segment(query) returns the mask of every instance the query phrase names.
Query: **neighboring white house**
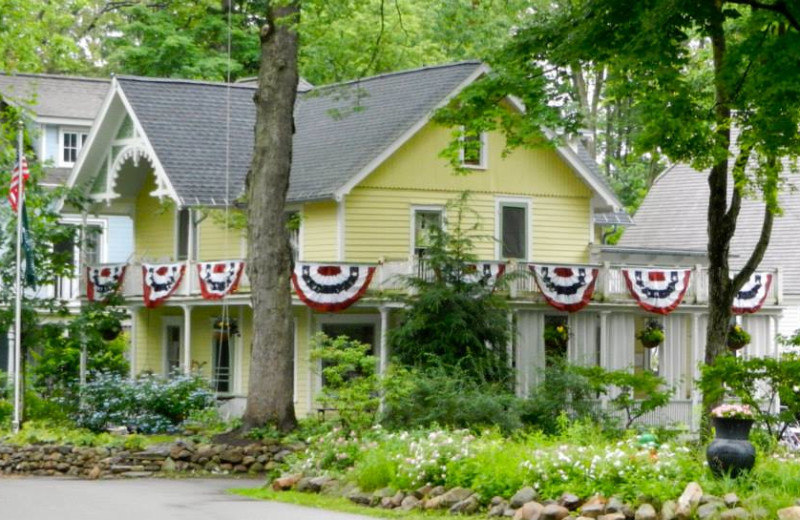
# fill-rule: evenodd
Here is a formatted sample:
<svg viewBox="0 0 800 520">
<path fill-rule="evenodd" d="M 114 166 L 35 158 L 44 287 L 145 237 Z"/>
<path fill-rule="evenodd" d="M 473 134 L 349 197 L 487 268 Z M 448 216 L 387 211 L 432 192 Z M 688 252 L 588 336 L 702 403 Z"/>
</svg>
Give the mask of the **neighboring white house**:
<svg viewBox="0 0 800 520">
<path fill-rule="evenodd" d="M 28 115 L 29 133 L 33 138 L 36 157 L 28 157 L 28 162 L 39 161 L 45 168 L 45 177 L 41 182 L 44 186 L 57 187 L 65 184 L 79 156 L 110 85 L 110 81 L 103 79 L 36 74 L 0 74 L 0 103 L 24 108 Z M 88 228 L 85 256 L 88 264 L 127 261 L 132 251 L 133 229 L 131 220 L 123 216 L 98 215 L 87 215 L 85 222 Z M 67 301 L 74 309 L 80 305 L 79 285 L 80 255 L 74 244 L 62 245 L 62 252 L 73 253 L 76 277 L 59 280 L 54 286 L 39 288 L 47 297 L 54 296 Z M 0 370 L 6 371 L 9 360 L 5 334 L 0 336 Z M 81 226 L 84 221 L 82 215 L 64 214 L 62 220 L 65 225 Z"/>
</svg>

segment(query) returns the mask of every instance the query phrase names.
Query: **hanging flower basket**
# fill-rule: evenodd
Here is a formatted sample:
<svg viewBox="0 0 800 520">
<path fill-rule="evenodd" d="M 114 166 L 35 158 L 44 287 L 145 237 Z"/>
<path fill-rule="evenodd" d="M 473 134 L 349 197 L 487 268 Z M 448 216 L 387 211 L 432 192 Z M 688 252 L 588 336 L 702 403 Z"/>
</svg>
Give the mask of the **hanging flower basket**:
<svg viewBox="0 0 800 520">
<path fill-rule="evenodd" d="M 115 320 L 106 320 L 108 321 L 103 321 L 98 325 L 97 329 L 104 341 L 112 341 L 116 339 L 121 334 L 122 330 L 121 324 Z"/>
<path fill-rule="evenodd" d="M 658 347 L 664 341 L 665 337 L 664 328 L 662 324 L 657 321 L 652 320 L 637 334 L 637 338 L 644 347 L 650 349 Z"/>
<path fill-rule="evenodd" d="M 751 335 L 739 325 L 737 324 L 730 327 L 727 339 L 727 345 L 730 350 L 735 351 L 744 347 L 750 343 L 751 339 Z"/>
<path fill-rule="evenodd" d="M 566 348 L 569 338 L 569 331 L 567 326 L 563 324 L 555 325 L 549 324 L 545 326 L 543 337 L 546 348 L 557 349 L 562 349 Z"/>
</svg>

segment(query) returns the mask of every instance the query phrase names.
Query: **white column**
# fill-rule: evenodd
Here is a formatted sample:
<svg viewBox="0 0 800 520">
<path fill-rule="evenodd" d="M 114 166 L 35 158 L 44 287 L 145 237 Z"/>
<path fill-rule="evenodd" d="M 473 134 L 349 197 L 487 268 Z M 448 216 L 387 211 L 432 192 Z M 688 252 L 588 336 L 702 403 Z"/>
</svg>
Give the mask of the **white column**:
<svg viewBox="0 0 800 520">
<path fill-rule="evenodd" d="M 693 312 L 691 320 L 691 358 L 693 363 L 692 376 L 693 380 L 699 380 L 700 374 L 700 362 L 704 357 L 702 350 L 700 338 L 701 333 L 700 326 L 699 313 Z M 702 405 L 700 392 L 692 384 L 691 399 L 691 407 L 690 417 L 691 415 L 690 428 L 694 433 L 700 429 L 700 419 L 702 414 L 700 411 Z"/>
<path fill-rule="evenodd" d="M 388 307 L 382 306 L 380 309 L 380 335 L 379 358 L 379 374 L 384 375 L 388 366 L 388 337 L 389 319 L 390 311 Z"/>
<path fill-rule="evenodd" d="M 239 306 L 238 319 L 240 333 L 239 337 L 234 340 L 234 361 L 235 371 L 233 379 L 233 387 L 234 393 L 240 395 L 244 394 L 243 382 L 244 360 L 244 306 Z"/>
<path fill-rule="evenodd" d="M 192 307 L 189 305 L 183 305 L 182 307 L 184 314 L 183 341 L 183 369 L 184 373 L 189 374 L 191 370 L 191 315 Z"/>
<path fill-rule="evenodd" d="M 600 311 L 600 366 L 606 370 L 610 370 L 610 357 L 608 335 L 608 317 L 610 313 L 609 311 Z M 608 396 L 604 393 L 601 397 L 602 407 L 606 409 L 607 405 Z M 608 267 L 605 272 L 609 272 Z"/>
<path fill-rule="evenodd" d="M 131 379 L 135 378 L 137 371 L 137 341 L 138 329 L 137 325 L 138 309 L 133 309 L 131 313 L 131 320 L 129 354 L 129 376 Z"/>
</svg>

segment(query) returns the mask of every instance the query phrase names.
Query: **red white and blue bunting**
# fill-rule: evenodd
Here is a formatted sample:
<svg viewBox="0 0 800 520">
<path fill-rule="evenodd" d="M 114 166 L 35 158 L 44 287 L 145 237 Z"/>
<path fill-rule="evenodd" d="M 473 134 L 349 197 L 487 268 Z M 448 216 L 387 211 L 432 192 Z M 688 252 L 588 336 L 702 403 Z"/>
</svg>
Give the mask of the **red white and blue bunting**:
<svg viewBox="0 0 800 520">
<path fill-rule="evenodd" d="M 309 264 L 296 264 L 292 277 L 292 281 L 298 297 L 308 306 L 316 310 L 324 312 L 332 312 L 344 310 L 360 299 L 369 286 L 375 271 L 375 267 L 362 265 L 331 265 Z"/>
<path fill-rule="evenodd" d="M 741 314 L 754 313 L 760 310 L 769 294 L 772 281 L 772 273 L 754 273 L 750 278 L 737 293 L 733 300 L 732 311 L 735 314 Z"/>
<path fill-rule="evenodd" d="M 479 264 L 473 264 L 464 276 L 464 281 L 468 283 L 480 283 L 489 287 L 494 287 L 499 279 L 505 273 L 505 264 L 499 263 L 483 263 Z"/>
<path fill-rule="evenodd" d="M 126 269 L 126 264 L 108 264 L 110 265 L 87 266 L 87 298 L 90 302 L 101 301 L 105 302 L 113 295 L 117 293 L 123 282 Z"/>
<path fill-rule="evenodd" d="M 197 264 L 199 283 L 202 296 L 205 299 L 214 300 L 221 299 L 228 294 L 235 292 L 238 288 L 244 265 L 243 261 L 228 260 L 230 261 L 206 262 L 201 262 Z"/>
<path fill-rule="evenodd" d="M 186 269 L 186 264 L 181 263 L 153 265 L 155 264 L 142 264 L 143 278 L 143 288 L 144 302 L 146 307 L 153 308 L 158 306 L 171 296 L 180 284 Z"/>
<path fill-rule="evenodd" d="M 598 268 L 582 267 L 574 267 L 539 265 L 531 265 L 530 268 L 534 275 L 538 286 L 548 304 L 559 310 L 570 312 L 576 312 L 584 308 L 591 300 L 598 274 Z"/>
<path fill-rule="evenodd" d="M 673 270 L 635 268 L 633 269 L 621 269 L 631 296 L 637 301 L 640 307 L 650 312 L 665 315 L 676 309 L 681 302 L 689 286 L 690 270 L 686 269 Z"/>
</svg>

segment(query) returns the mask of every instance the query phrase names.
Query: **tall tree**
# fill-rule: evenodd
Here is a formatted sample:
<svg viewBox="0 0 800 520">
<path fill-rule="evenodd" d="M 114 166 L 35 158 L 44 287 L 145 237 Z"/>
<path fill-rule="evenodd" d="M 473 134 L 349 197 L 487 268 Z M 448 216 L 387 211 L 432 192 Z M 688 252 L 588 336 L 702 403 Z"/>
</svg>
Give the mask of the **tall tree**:
<svg viewBox="0 0 800 520">
<path fill-rule="evenodd" d="M 297 25 L 300 13 L 300 0 L 289 0 L 282 2 L 270 2 L 266 9 L 266 21 L 261 30 L 261 57 L 258 88 L 254 97 L 256 108 L 255 144 L 251 167 L 247 177 L 248 213 L 248 273 L 251 283 L 254 324 L 247 405 L 243 417 L 243 431 L 272 422 L 283 431 L 296 427 L 293 397 L 293 332 L 290 289 L 291 259 L 288 231 L 285 222 L 285 204 L 292 161 L 293 116 L 298 80 L 298 44 Z"/>
<path fill-rule="evenodd" d="M 604 67 L 623 74 L 625 95 L 629 97 L 632 122 L 638 129 L 631 145 L 641 152 L 657 150 L 673 161 L 688 163 L 700 171 L 707 170 L 710 189 L 708 212 L 709 299 L 705 362 L 710 365 L 725 350 L 733 297 L 758 266 L 769 242 L 774 217 L 779 211 L 778 196 L 783 174 L 800 153 L 800 66 L 800 5 L 779 0 L 651 0 L 636 2 L 613 0 L 573 0 L 553 4 L 532 14 L 494 63 L 497 74 L 464 94 L 458 111 L 442 117 L 482 118 L 484 126 L 498 120 L 511 136 L 513 144 L 537 144 L 543 140 L 542 125 L 574 132 L 581 128 L 583 114 L 567 101 L 569 95 L 558 75 L 571 67 Z M 765 204 L 760 237 L 745 264 L 733 277 L 728 255 L 743 198 L 749 193 L 759 193 Z M 508 92 L 521 98 L 529 109 L 524 116 L 504 114 L 491 107 Z"/>
</svg>

